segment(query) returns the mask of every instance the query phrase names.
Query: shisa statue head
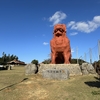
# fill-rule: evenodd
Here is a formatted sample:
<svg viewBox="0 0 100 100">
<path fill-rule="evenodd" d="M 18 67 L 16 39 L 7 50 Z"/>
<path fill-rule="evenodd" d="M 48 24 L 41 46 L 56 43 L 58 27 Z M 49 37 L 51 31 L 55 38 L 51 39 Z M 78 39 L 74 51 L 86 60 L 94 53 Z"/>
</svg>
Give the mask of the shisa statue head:
<svg viewBox="0 0 100 100">
<path fill-rule="evenodd" d="M 54 27 L 54 32 L 53 30 L 54 37 L 58 37 L 63 36 L 61 37 L 66 37 L 66 25 L 64 24 L 56 24 Z"/>
</svg>

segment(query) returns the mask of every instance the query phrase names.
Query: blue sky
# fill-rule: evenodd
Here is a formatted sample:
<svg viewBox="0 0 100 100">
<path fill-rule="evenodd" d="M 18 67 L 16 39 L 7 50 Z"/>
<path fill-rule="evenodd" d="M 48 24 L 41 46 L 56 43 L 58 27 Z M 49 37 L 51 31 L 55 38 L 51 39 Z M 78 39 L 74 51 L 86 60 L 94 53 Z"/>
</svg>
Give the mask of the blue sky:
<svg viewBox="0 0 100 100">
<path fill-rule="evenodd" d="M 13 54 L 18 56 L 20 60 L 29 63 L 34 59 L 40 60 L 38 61 L 41 62 L 45 59 L 47 59 L 51 56 L 49 56 L 50 52 L 50 41 L 53 37 L 53 26 L 58 23 L 61 23 L 66 24 L 67 28 L 67 36 L 70 40 L 70 43 L 72 51 L 72 58 L 76 58 L 77 53 L 76 52 L 76 48 L 78 48 L 78 57 L 83 56 L 85 52 L 88 52 L 89 48 L 94 48 L 97 44 L 98 40 L 100 40 L 100 0 L 0 0 L 0 56 L 2 56 L 2 52 L 4 52 L 7 54 Z"/>
</svg>

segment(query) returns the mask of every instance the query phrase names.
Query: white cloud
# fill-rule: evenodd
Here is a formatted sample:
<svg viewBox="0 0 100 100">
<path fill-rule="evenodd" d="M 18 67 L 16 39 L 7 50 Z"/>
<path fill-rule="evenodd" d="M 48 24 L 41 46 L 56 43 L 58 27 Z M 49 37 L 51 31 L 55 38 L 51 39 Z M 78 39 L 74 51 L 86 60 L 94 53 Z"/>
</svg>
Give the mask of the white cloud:
<svg viewBox="0 0 100 100">
<path fill-rule="evenodd" d="M 100 16 L 95 16 L 92 21 L 82 22 L 83 21 L 78 22 L 72 21 L 68 23 L 68 27 L 69 27 L 74 30 L 77 30 L 82 32 L 89 33 L 96 30 L 99 26 L 100 28 Z"/>
<path fill-rule="evenodd" d="M 72 32 L 74 33 L 70 33 L 70 35 L 77 35 L 79 33 L 77 32 Z"/>
<path fill-rule="evenodd" d="M 48 45 L 48 43 L 47 42 L 43 42 L 43 45 Z"/>
<path fill-rule="evenodd" d="M 52 15 L 49 19 L 50 22 L 53 22 L 53 25 L 57 24 L 62 22 L 62 20 L 66 19 L 67 15 L 64 13 L 60 11 L 58 11 L 53 14 L 55 15 Z"/>
<path fill-rule="evenodd" d="M 75 21 L 70 21 L 72 22 L 68 23 L 67 27 L 69 27 L 75 24 Z"/>
<path fill-rule="evenodd" d="M 95 16 L 93 19 L 93 21 L 100 24 L 100 16 Z"/>
<path fill-rule="evenodd" d="M 71 49 L 71 53 L 75 52 L 74 51 L 74 49 Z"/>
</svg>

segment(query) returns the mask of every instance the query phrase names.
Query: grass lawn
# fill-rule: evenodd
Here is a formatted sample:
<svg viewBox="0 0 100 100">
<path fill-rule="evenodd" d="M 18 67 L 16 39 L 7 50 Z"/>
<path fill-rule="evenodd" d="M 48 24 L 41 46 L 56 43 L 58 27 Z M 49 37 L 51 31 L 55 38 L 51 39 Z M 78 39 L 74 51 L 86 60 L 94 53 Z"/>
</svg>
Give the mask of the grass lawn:
<svg viewBox="0 0 100 100">
<path fill-rule="evenodd" d="M 60 80 L 56 80 L 44 79 L 39 74 L 31 75 L 25 75 L 25 71 L 24 67 L 17 66 L 16 68 L 16 66 L 12 69 L 14 70 L 6 70 L 0 71 L 0 100 L 100 100 L 100 82 L 96 77 L 96 75 L 90 75 L 78 76 L 70 77 L 70 79 L 61 81 Z"/>
</svg>

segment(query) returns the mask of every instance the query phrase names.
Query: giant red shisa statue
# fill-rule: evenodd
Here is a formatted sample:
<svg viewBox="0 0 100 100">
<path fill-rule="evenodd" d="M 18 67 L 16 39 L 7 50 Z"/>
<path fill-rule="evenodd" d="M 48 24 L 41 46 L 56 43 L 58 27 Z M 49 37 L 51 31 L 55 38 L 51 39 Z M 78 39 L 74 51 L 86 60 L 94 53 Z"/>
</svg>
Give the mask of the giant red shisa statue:
<svg viewBox="0 0 100 100">
<path fill-rule="evenodd" d="M 51 53 L 51 64 L 64 64 L 62 63 L 66 64 L 70 64 L 71 58 L 71 53 L 70 42 L 67 36 L 66 35 L 66 25 L 64 24 L 56 24 L 54 27 L 53 35 L 54 35 L 52 40 L 50 41 Z"/>
</svg>

